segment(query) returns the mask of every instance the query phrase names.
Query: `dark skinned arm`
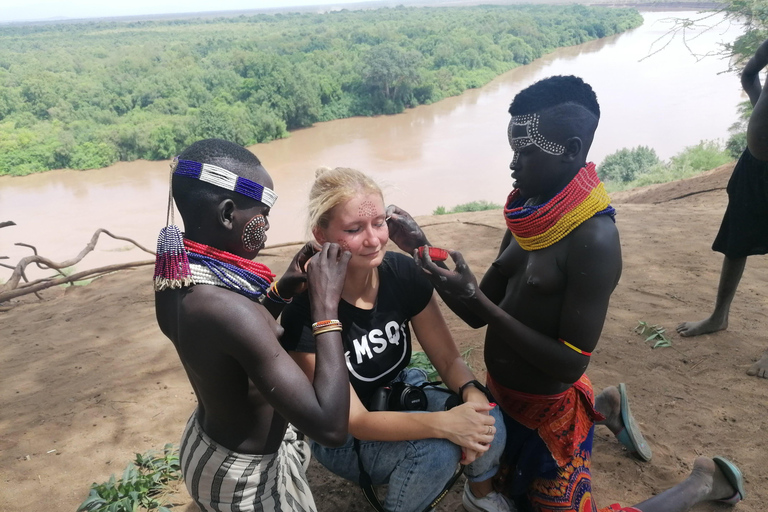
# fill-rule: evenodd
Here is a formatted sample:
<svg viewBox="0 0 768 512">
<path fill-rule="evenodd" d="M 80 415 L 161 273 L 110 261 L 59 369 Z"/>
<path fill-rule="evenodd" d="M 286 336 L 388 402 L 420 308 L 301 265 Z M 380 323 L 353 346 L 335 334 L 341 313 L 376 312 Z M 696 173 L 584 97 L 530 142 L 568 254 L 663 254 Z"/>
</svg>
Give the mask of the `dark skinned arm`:
<svg viewBox="0 0 768 512">
<path fill-rule="evenodd" d="M 243 301 L 218 305 L 214 313 L 217 327 L 223 331 L 218 337 L 224 342 L 224 350 L 239 362 L 260 392 L 278 413 L 310 437 L 327 446 L 339 446 L 345 442 L 348 430 L 349 398 L 349 381 L 338 377 L 347 373 L 340 332 L 328 332 L 317 336 L 317 361 L 313 383 L 309 381 L 301 369 L 281 346 L 263 315 L 253 314 L 252 307 Z M 337 310 L 348 262 L 351 256 L 349 252 L 342 253 L 336 244 L 325 244 L 322 251 L 309 263 L 308 281 L 313 321 L 338 318 Z"/>
<path fill-rule="evenodd" d="M 307 287 L 307 279 L 306 264 L 313 255 L 320 251 L 320 246 L 314 242 L 307 242 L 294 256 L 288 267 L 281 278 L 277 281 L 276 286 L 278 292 L 281 298 L 288 300 L 297 295 L 305 291 Z M 264 298 L 263 305 L 269 311 L 273 318 L 277 318 L 283 310 L 285 303 L 273 300 L 268 296 Z"/>
<path fill-rule="evenodd" d="M 751 154 L 756 158 L 763 161 L 768 161 L 768 90 L 768 82 L 763 89 L 760 84 L 759 73 L 768 63 L 768 40 L 765 40 L 760 46 L 753 57 L 749 60 L 742 73 L 742 86 L 747 93 L 754 108 L 748 124 L 747 137 L 748 147 Z"/>
<path fill-rule="evenodd" d="M 414 256 L 415 260 L 419 260 L 417 251 L 419 247 L 431 245 L 423 231 L 413 218 L 405 211 L 394 205 L 387 206 L 386 213 L 390 239 L 403 251 Z M 454 313 L 472 328 L 479 328 L 484 326 L 485 322 L 479 317 L 473 313 L 460 301 L 455 297 L 437 288 L 436 289 L 441 298 Z M 449 270 L 444 262 L 433 262 L 441 269 Z"/>
<path fill-rule="evenodd" d="M 586 352 L 592 352 L 598 341 L 606 315 L 609 299 L 621 273 L 621 254 L 616 229 L 602 229 L 599 224 L 602 220 L 594 219 L 584 224 L 569 242 L 569 253 L 565 267 L 567 283 L 559 324 L 558 337 Z M 584 372 L 589 362 L 589 357 L 578 353 L 558 340 L 545 335 L 527 326 L 496 305 L 477 285 L 474 278 L 459 252 L 450 254 L 456 263 L 456 271 L 448 272 L 427 261 L 422 263 L 425 269 L 433 274 L 432 281 L 435 285 L 456 296 L 474 313 L 486 321 L 489 327 L 501 333 L 499 337 L 506 340 L 510 348 L 529 364 L 553 379 L 568 384 L 577 381 Z"/>
</svg>

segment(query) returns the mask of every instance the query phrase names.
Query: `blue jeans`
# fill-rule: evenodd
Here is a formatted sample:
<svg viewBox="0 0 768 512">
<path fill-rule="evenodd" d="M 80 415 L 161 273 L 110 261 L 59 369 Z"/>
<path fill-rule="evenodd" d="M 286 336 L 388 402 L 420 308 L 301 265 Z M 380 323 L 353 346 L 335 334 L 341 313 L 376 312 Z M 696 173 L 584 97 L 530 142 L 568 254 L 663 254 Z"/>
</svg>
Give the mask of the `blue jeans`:
<svg viewBox="0 0 768 512">
<path fill-rule="evenodd" d="M 431 438 L 411 441 L 360 441 L 360 455 L 365 469 L 369 474 L 374 485 L 389 484 L 386 497 L 383 503 L 385 510 L 393 512 L 422 511 L 442 490 L 455 471 L 461 457 L 461 448 L 446 439 Z M 359 482 L 358 456 L 354 448 L 351 434 L 343 446 L 336 448 L 325 447 L 313 441 L 311 445 L 314 456 L 331 472 L 355 483 Z M 465 475 L 471 481 L 484 481 L 495 475 L 506 443 L 506 432 L 500 408 L 496 406 L 490 413 L 495 419 L 496 434 L 489 450 L 465 468 Z M 428 398 L 428 411 L 443 411 L 449 394 L 427 386 L 425 390 Z M 409 368 L 402 371 L 396 380 L 401 380 L 413 385 L 417 385 L 426 381 L 427 373 L 420 369 Z"/>
</svg>

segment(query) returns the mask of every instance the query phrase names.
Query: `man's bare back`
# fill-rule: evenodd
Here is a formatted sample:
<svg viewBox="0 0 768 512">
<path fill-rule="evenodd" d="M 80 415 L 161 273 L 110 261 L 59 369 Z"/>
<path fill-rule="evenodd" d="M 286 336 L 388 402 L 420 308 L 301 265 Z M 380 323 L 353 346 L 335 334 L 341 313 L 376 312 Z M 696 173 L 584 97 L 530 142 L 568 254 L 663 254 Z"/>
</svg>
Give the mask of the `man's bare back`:
<svg viewBox="0 0 768 512">
<path fill-rule="evenodd" d="M 174 162 L 172 181 L 173 197 L 184 220 L 186 231 L 183 242 L 175 225 L 161 231 L 155 276 L 157 321 L 164 334 L 173 342 L 199 403 L 183 433 L 179 456 L 186 487 L 201 510 L 316 510 L 303 465 L 308 448 L 288 423 L 317 441 L 333 446 L 345 442 L 348 431 L 349 389 L 344 358 L 339 326 L 315 332 L 318 346 L 314 379 L 310 381 L 278 342 L 283 329 L 274 320 L 290 297 L 309 288 L 312 320 L 335 322 L 350 253 L 342 251 L 337 244 L 325 244 L 316 255 L 314 247 L 306 246 L 299 251 L 278 284 L 268 267 L 252 261 L 266 242 L 270 210 L 276 198 L 271 178 L 254 154 L 235 144 L 210 138 L 190 145 Z"/>
</svg>

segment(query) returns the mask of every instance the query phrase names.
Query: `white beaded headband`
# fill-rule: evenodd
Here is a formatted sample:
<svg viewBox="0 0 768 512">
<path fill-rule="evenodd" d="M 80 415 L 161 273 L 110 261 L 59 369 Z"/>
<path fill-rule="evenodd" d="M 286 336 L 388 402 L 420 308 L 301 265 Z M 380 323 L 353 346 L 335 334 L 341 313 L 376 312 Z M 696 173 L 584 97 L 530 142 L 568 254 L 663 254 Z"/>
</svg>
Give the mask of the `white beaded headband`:
<svg viewBox="0 0 768 512">
<path fill-rule="evenodd" d="M 272 190 L 223 168 L 209 164 L 175 158 L 172 164 L 173 174 L 200 180 L 224 189 L 236 192 L 261 202 L 271 208 L 276 202 L 277 194 Z"/>
<path fill-rule="evenodd" d="M 519 151 L 527 146 L 534 145 L 546 153 L 554 155 L 561 155 L 565 153 L 566 147 L 548 140 L 538 131 L 539 118 L 539 114 L 534 113 L 511 117 L 508 129 L 508 137 L 510 145 L 515 153 L 513 159 L 513 165 L 517 160 Z M 513 137 L 512 133 L 514 126 L 526 126 L 527 137 Z"/>
</svg>

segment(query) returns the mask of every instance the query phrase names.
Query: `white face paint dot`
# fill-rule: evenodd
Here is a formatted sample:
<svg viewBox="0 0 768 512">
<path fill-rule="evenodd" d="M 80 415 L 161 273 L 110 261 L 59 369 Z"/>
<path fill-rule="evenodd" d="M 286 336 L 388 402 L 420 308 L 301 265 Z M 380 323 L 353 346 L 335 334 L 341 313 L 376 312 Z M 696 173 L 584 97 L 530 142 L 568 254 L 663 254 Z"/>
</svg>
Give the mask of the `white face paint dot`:
<svg viewBox="0 0 768 512">
<path fill-rule="evenodd" d="M 246 250 L 251 252 L 259 250 L 263 245 L 266 238 L 266 220 L 262 214 L 253 217 L 246 225 L 243 232 L 242 239 L 243 245 Z"/>
<path fill-rule="evenodd" d="M 515 153 L 515 163 L 517 152 L 521 149 L 530 145 L 534 145 L 546 153 L 554 155 L 561 155 L 565 153 L 565 147 L 559 144 L 549 141 L 538 131 L 539 119 L 539 114 L 533 113 L 520 116 L 513 116 L 510 121 L 508 128 L 508 137 L 510 145 Z M 527 136 L 523 137 L 513 137 L 512 134 L 514 126 L 524 126 L 526 129 Z"/>
</svg>

